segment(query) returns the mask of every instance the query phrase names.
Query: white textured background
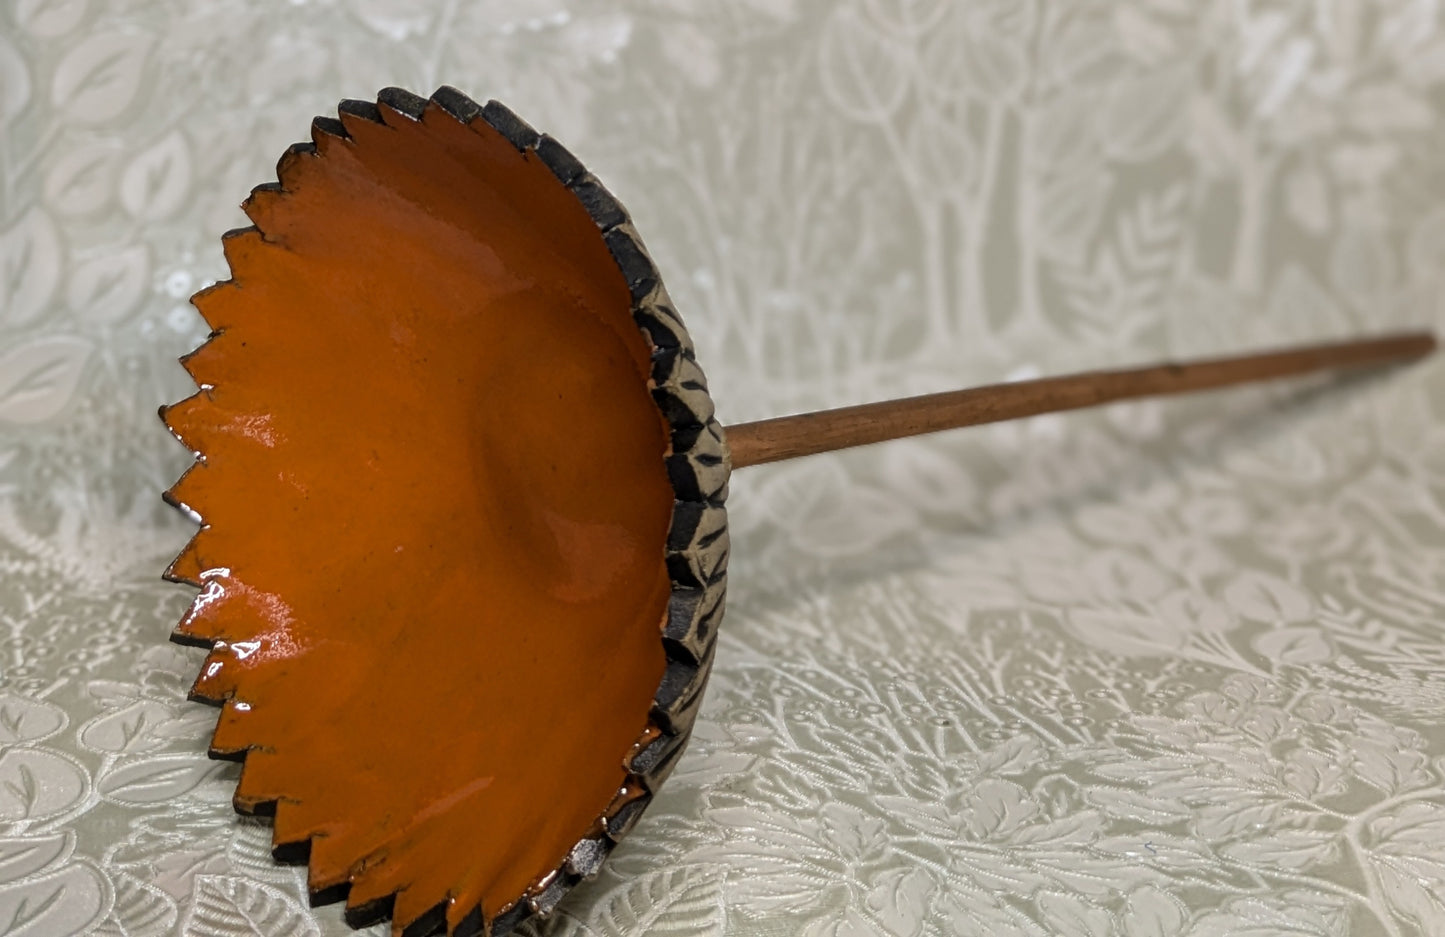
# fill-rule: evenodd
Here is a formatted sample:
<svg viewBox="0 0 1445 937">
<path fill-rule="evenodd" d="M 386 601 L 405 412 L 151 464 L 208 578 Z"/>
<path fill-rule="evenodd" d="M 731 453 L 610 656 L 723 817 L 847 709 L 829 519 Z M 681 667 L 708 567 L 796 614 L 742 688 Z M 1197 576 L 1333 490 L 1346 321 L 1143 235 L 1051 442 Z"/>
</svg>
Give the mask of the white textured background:
<svg viewBox="0 0 1445 937">
<path fill-rule="evenodd" d="M 203 758 L 213 710 L 182 701 L 199 656 L 164 641 L 189 597 L 157 577 L 190 531 L 157 497 L 187 463 L 153 413 L 189 390 L 175 359 L 204 336 L 186 297 L 224 272 L 218 235 L 245 221 L 235 206 L 316 115 L 393 83 L 426 93 L 442 82 L 503 101 L 574 149 L 629 206 L 696 338 L 727 421 L 1020 376 L 1440 322 L 1445 232 L 1445 22 L 1436 0 L 490 0 L 471 1 L 0 0 L 0 933 L 27 936 L 317 937 L 347 933 L 336 908 L 306 910 L 300 872 L 270 863 L 266 829 L 236 819 L 227 803 L 235 769 Z M 603 877 L 567 901 L 552 934 L 1059 935 L 1070 937 L 1425 935 L 1445 933 L 1445 381 L 1436 362 L 1326 389 L 1256 389 L 1030 421 L 748 471 L 734 481 L 732 594 L 707 707 L 679 771 Z"/>
</svg>

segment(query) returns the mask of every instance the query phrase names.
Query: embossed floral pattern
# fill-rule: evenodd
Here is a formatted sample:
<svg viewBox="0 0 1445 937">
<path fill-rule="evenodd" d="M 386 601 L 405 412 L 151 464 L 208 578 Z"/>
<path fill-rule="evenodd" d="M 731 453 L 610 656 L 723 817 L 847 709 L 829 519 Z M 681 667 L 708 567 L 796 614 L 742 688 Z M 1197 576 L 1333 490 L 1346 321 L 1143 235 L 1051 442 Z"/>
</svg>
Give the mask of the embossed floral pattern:
<svg viewBox="0 0 1445 937">
<path fill-rule="evenodd" d="M 224 272 L 218 234 L 244 221 L 235 206 L 314 116 L 389 84 L 497 97 L 574 149 L 629 207 L 697 341 L 721 414 L 730 421 L 1013 377 L 1441 322 L 1445 283 L 1445 14 L 1423 0 L 480 0 L 264 0 L 16 0 L 0 6 L 0 933 L 30 937 L 324 937 L 349 933 L 336 907 L 308 908 L 302 870 L 272 861 L 267 827 L 231 813 L 235 768 L 203 757 L 214 712 L 183 700 L 199 658 L 164 641 L 188 596 L 156 578 L 190 533 L 157 499 L 185 462 L 151 413 L 188 389 L 175 359 L 204 337 L 187 296 Z M 536 935 L 736 934 L 1156 937 L 1431 935 L 1445 918 L 1445 434 L 1438 363 L 1344 383 L 1245 390 L 1002 425 L 739 473 L 732 488 L 733 587 L 708 698 L 688 753 L 636 832 Z"/>
</svg>

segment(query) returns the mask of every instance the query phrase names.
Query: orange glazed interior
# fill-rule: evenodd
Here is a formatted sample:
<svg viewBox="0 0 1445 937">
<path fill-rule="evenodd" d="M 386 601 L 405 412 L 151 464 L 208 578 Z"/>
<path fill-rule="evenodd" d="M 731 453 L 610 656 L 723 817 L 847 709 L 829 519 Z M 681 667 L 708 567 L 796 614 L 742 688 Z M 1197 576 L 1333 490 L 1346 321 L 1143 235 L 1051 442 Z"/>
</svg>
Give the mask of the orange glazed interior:
<svg viewBox="0 0 1445 937">
<path fill-rule="evenodd" d="M 622 761 L 643 730 L 665 663 L 660 634 L 670 587 L 663 556 L 674 496 L 664 468 L 667 428 L 647 389 L 650 346 L 631 319 L 628 287 L 585 208 L 530 151 L 525 155 L 479 119 L 465 126 L 432 104 L 420 122 L 382 105 L 384 124 L 344 114 L 348 139 L 317 134 L 317 151 L 292 150 L 279 166 L 281 186 L 259 188 L 243 207 L 257 227 L 228 235 L 224 245 L 233 276 L 193 300 L 217 334 L 184 362 L 203 390 L 164 412 L 167 423 L 201 457 L 170 494 L 203 517 L 202 529 L 172 567 L 171 576 L 202 586 L 177 635 L 216 644 L 195 687 L 197 696 L 226 701 L 212 747 L 222 753 L 248 752 L 236 803 L 252 809 L 276 800 L 275 840 L 285 845 L 309 838 L 312 888 L 352 884 L 348 903 L 362 906 L 394 894 L 397 928 L 444 902 L 449 930 L 480 905 L 488 920 L 561 862 L 613 799 L 626 777 Z"/>
</svg>

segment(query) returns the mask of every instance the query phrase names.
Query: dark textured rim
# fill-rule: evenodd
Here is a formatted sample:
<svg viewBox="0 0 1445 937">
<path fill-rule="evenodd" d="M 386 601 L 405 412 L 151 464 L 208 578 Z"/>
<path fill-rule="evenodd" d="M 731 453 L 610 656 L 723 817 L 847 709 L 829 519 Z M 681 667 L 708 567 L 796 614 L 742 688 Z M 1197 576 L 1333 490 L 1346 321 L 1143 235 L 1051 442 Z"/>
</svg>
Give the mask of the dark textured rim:
<svg viewBox="0 0 1445 937">
<path fill-rule="evenodd" d="M 399 88 L 382 89 L 375 102 L 342 100 L 339 113 L 385 123 L 383 110 L 418 121 L 432 104 L 466 126 L 480 120 L 503 136 L 527 157 L 541 161 L 577 198 L 594 220 L 630 291 L 632 317 L 652 348 L 649 386 L 656 405 L 670 428 L 671 450 L 665 462 L 676 500 L 664 554 L 672 586 L 661 638 L 667 662 L 645 728 L 623 761 L 628 776 L 615 798 L 557 868 L 543 875 L 489 922 L 474 908 L 455 931 L 456 935 L 504 934 L 533 915 L 548 916 L 572 887 L 597 873 L 614 846 L 632 829 L 682 753 L 695 720 L 712 662 L 717 626 L 723 616 L 729 545 L 725 507 L 731 461 L 691 339 L 624 207 L 581 162 L 551 136 L 540 134 L 500 102 L 477 103 L 454 88 L 443 86 L 429 100 Z M 445 906 L 440 905 L 404 926 L 405 937 L 421 937 L 444 929 Z M 390 916 L 391 899 L 348 910 L 347 921 L 360 928 Z M 303 861 L 309 853 L 309 841 L 277 844 L 272 853 L 278 861 Z M 342 123 L 333 117 L 316 117 L 311 136 L 349 137 Z M 291 145 L 278 163 L 278 180 L 290 160 L 317 156 L 314 142 Z M 345 887 L 310 894 L 314 905 L 344 899 Z M 275 803 L 236 809 L 264 815 Z M 210 756 L 234 760 L 245 754 L 212 750 Z M 260 185 L 257 190 L 278 190 L 280 182 Z M 168 496 L 167 500 L 190 515 L 195 513 Z M 191 636 L 177 635 L 181 643 L 197 644 Z M 186 582 L 168 569 L 164 578 Z"/>
</svg>

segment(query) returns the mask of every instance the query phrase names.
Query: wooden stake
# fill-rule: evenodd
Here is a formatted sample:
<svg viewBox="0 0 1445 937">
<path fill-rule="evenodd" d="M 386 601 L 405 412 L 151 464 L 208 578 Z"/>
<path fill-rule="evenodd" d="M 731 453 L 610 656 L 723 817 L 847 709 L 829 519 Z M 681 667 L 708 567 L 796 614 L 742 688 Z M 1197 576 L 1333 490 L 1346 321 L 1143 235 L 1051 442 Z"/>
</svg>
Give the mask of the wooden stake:
<svg viewBox="0 0 1445 937">
<path fill-rule="evenodd" d="M 1183 393 L 1306 374 L 1312 372 L 1406 362 L 1427 356 L 1437 348 L 1432 332 L 1412 332 L 1334 344 L 1323 344 L 1236 357 L 1211 359 L 1008 383 L 776 418 L 727 427 L 726 432 L 734 469 L 943 430 L 1094 406 L 1125 399 Z"/>
</svg>

